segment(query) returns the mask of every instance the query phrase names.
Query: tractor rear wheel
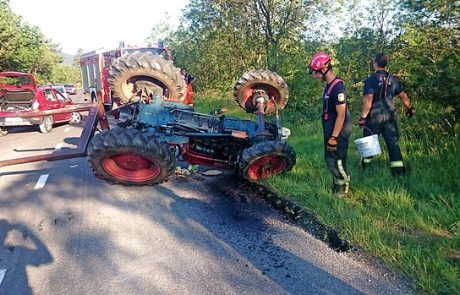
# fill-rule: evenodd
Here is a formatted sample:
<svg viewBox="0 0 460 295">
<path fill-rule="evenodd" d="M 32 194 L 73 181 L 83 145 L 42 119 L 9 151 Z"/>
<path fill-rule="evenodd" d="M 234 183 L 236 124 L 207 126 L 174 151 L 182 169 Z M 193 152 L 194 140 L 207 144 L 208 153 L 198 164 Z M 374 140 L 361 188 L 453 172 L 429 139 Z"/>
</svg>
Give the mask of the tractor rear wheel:
<svg viewBox="0 0 460 295">
<path fill-rule="evenodd" d="M 156 56 L 151 53 L 134 53 L 118 58 L 112 66 L 109 79 L 111 89 L 123 104 L 132 101 L 136 94 L 140 91 L 150 96 L 157 91 L 158 87 L 163 88 L 163 95 L 169 99 L 180 102 L 184 102 L 186 91 L 186 85 L 179 69 L 174 66 L 172 61 L 168 61 L 162 56 Z"/>
<path fill-rule="evenodd" d="M 242 156 L 240 164 L 240 170 L 241 176 L 249 181 L 254 182 L 291 170 L 296 161 L 296 155 L 293 147 L 285 142 L 277 141 L 268 141 L 266 142 L 259 142 L 244 150 Z"/>
<path fill-rule="evenodd" d="M 268 70 L 255 70 L 247 73 L 242 76 L 235 85 L 233 93 L 236 101 L 240 107 L 248 113 L 256 113 L 258 109 L 253 95 L 254 90 L 263 90 L 267 93 L 269 100 L 265 106 L 265 114 L 273 114 L 275 111 L 277 106 L 279 110 L 283 109 L 287 103 L 289 94 L 288 87 L 283 78 L 276 73 Z"/>
<path fill-rule="evenodd" d="M 159 142 L 156 138 L 149 138 L 144 132 L 131 128 L 124 128 L 116 127 L 110 130 L 105 130 L 93 138 L 88 148 L 88 160 L 90 166 L 97 177 L 112 183 L 116 183 L 126 185 L 155 185 L 165 181 L 174 170 L 176 160 L 175 155 L 170 149 L 168 144 Z"/>
</svg>

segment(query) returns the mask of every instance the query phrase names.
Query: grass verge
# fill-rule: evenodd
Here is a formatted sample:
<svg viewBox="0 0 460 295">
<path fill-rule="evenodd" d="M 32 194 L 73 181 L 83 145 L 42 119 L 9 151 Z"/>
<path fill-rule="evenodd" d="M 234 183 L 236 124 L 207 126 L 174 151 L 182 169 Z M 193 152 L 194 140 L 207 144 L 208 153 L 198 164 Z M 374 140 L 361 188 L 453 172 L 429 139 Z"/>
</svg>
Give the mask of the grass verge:
<svg viewBox="0 0 460 295">
<path fill-rule="evenodd" d="M 370 169 L 363 171 L 359 166 L 360 156 L 352 140 L 359 138 L 360 130 L 356 127 L 349 144 L 348 167 L 351 174 L 351 193 L 345 197 L 338 198 L 330 194 L 331 177 L 325 167 L 322 152 L 323 148 L 322 133 L 319 116 L 313 117 L 303 114 L 285 114 L 284 126 L 290 128 L 292 132 L 289 142 L 293 145 L 297 153 L 297 163 L 291 172 L 268 180 L 264 184 L 277 193 L 293 200 L 315 214 L 321 222 L 338 230 L 341 236 L 362 249 L 368 254 L 382 259 L 388 267 L 403 273 L 410 277 L 417 287 L 431 294 L 460 294 L 460 142 L 456 125 L 451 122 L 450 110 L 429 103 L 416 105 L 418 112 L 413 120 L 402 118 L 399 122 L 401 133 L 401 148 L 410 172 L 406 177 L 399 179 L 391 178 L 387 151 L 375 158 Z M 231 99 L 211 99 L 197 96 L 196 101 L 196 109 L 203 112 L 222 107 L 229 109 L 226 115 L 251 118 L 251 115 L 243 114 Z M 352 105 L 351 108 L 360 108 Z"/>
</svg>

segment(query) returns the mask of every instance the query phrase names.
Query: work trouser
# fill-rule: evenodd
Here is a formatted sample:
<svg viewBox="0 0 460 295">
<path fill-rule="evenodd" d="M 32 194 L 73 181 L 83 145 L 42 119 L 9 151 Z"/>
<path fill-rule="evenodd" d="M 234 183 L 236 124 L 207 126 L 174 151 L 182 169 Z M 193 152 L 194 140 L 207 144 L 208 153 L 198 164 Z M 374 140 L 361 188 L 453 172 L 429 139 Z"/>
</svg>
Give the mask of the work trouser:
<svg viewBox="0 0 460 295">
<path fill-rule="evenodd" d="M 333 177 L 333 185 L 344 186 L 347 192 L 348 189 L 350 178 L 347 168 L 347 155 L 349 142 L 349 138 L 351 134 L 351 117 L 348 111 L 347 112 L 344 124 L 337 140 L 337 151 L 331 152 L 327 150 L 327 143 L 331 136 L 334 128 L 335 122 L 335 118 L 329 118 L 329 120 L 323 120 L 324 150 L 324 154 L 326 165 Z"/>
<path fill-rule="evenodd" d="M 363 136 L 368 136 L 374 134 L 381 134 L 385 141 L 389 153 L 390 163 L 390 167 L 395 174 L 399 174 L 404 172 L 404 165 L 401 152 L 399 145 L 399 133 L 396 118 L 396 113 L 394 107 L 388 102 L 379 101 L 379 102 L 374 103 L 367 117 L 364 130 L 363 131 Z M 372 157 L 363 159 L 363 164 L 370 164 Z"/>
</svg>

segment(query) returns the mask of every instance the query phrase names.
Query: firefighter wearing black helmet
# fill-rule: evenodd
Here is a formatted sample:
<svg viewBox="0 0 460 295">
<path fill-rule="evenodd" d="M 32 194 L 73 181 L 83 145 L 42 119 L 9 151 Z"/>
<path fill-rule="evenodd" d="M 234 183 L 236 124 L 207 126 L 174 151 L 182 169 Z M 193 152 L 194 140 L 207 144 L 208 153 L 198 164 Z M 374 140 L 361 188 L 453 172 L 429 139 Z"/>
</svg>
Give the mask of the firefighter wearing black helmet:
<svg viewBox="0 0 460 295">
<path fill-rule="evenodd" d="M 378 53 L 373 62 L 375 73 L 369 76 L 364 83 L 364 97 L 361 117 L 359 121 L 360 128 L 363 128 L 363 136 L 368 136 L 372 134 L 381 134 L 385 141 L 389 154 L 391 172 L 393 176 L 399 176 L 404 175 L 406 171 L 398 141 L 399 141 L 399 133 L 397 124 L 395 107 L 393 103 L 393 98 L 397 95 L 406 108 L 406 116 L 411 117 L 415 114 L 415 109 L 411 106 L 411 102 L 398 79 L 387 71 L 386 67 L 389 61 L 389 57 L 383 53 Z M 372 157 L 361 159 L 363 168 L 371 164 Z"/>
</svg>

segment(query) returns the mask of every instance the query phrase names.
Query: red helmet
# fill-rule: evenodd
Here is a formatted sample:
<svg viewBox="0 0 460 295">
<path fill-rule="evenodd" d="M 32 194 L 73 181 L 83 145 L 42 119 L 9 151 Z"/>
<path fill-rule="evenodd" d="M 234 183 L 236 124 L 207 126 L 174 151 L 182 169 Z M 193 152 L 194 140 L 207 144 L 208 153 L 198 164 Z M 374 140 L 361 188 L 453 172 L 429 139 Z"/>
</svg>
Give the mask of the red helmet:
<svg viewBox="0 0 460 295">
<path fill-rule="evenodd" d="M 328 54 L 324 52 L 318 52 L 313 55 L 308 64 L 308 68 L 310 73 L 315 72 L 313 71 L 318 71 L 330 65 L 330 63 L 332 59 L 329 54 Z"/>
</svg>

